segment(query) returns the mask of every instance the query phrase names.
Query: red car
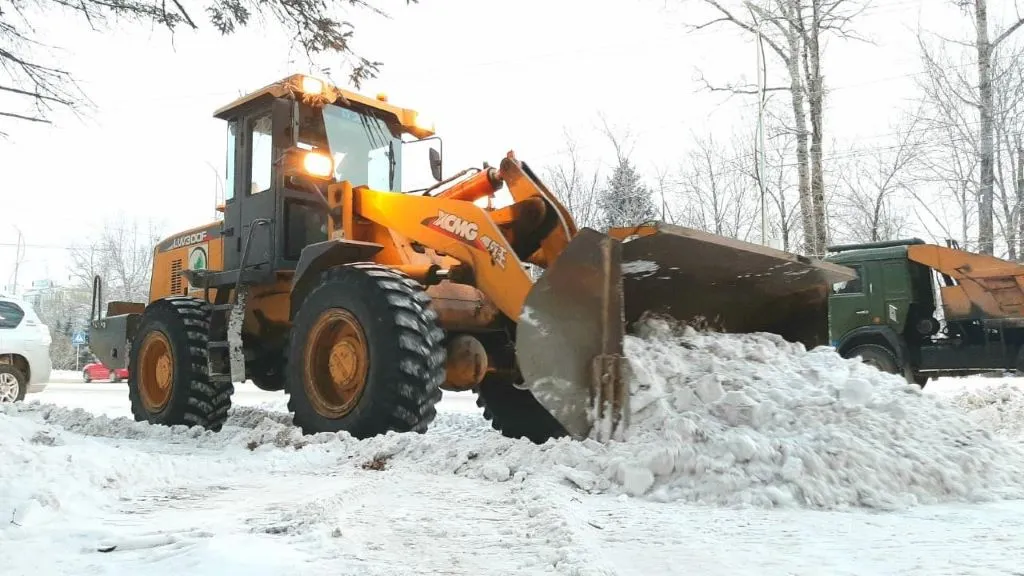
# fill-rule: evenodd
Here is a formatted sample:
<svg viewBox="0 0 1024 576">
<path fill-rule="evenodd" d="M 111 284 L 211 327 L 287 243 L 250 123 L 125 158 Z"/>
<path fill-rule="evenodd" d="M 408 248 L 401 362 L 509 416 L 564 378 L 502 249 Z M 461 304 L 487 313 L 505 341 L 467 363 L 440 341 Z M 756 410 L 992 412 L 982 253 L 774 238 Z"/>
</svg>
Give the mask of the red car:
<svg viewBox="0 0 1024 576">
<path fill-rule="evenodd" d="M 128 378 L 129 373 L 127 369 L 119 368 L 112 371 L 107 367 L 101 363 L 91 363 L 84 366 L 83 371 L 83 378 L 84 382 L 88 383 L 94 380 L 108 380 L 115 383 Z"/>
</svg>

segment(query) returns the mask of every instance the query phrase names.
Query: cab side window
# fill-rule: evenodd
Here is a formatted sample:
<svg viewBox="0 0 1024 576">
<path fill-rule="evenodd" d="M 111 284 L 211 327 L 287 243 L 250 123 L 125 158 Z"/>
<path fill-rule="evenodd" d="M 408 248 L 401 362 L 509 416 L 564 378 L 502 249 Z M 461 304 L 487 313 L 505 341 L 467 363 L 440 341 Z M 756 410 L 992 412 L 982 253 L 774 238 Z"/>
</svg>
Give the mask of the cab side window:
<svg viewBox="0 0 1024 576">
<path fill-rule="evenodd" d="M 18 327 L 22 320 L 25 314 L 21 307 L 11 302 L 0 302 L 0 329 L 13 329 Z"/>
<path fill-rule="evenodd" d="M 224 191 L 225 195 L 225 201 L 230 200 L 234 198 L 235 190 L 236 139 L 238 131 L 238 120 L 232 120 L 228 122 L 226 145 L 225 187 Z"/>
<path fill-rule="evenodd" d="M 854 270 L 857 275 L 857 277 L 852 280 L 843 282 L 837 282 L 832 285 L 832 292 L 834 295 L 851 294 L 859 294 L 863 293 L 863 266 L 850 266 L 850 268 Z"/>
<path fill-rule="evenodd" d="M 271 186 L 272 162 L 273 162 L 272 151 L 273 141 L 271 128 L 272 124 L 271 115 L 267 114 L 253 119 L 251 126 L 250 153 L 251 179 L 250 194 L 255 194 L 269 190 Z"/>
</svg>

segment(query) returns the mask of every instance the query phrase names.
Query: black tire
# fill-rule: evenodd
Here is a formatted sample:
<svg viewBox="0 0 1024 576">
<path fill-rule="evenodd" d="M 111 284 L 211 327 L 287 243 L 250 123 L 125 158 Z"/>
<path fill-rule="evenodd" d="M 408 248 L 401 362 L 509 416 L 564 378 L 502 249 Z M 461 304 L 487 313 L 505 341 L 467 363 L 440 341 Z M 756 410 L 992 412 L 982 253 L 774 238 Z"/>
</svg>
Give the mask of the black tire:
<svg viewBox="0 0 1024 576">
<path fill-rule="evenodd" d="M 27 393 L 28 387 L 28 379 L 22 371 L 12 364 L 0 364 L 0 373 L 4 378 L 13 377 L 17 387 L 14 400 L 5 400 L 5 402 L 19 402 L 23 401 Z"/>
<path fill-rule="evenodd" d="M 860 357 L 862 361 L 877 368 L 878 370 L 902 376 L 903 372 L 897 362 L 895 354 L 887 347 L 875 344 L 863 344 L 850 349 L 844 356 L 848 358 L 855 358 Z"/>
<path fill-rule="evenodd" d="M 83 371 L 83 379 L 84 383 L 90 383 L 92 380 L 88 373 Z"/>
<path fill-rule="evenodd" d="M 511 438 L 526 438 L 535 443 L 542 444 L 552 438 L 560 438 L 568 435 L 564 428 L 536 399 L 530 391 L 516 388 L 506 379 L 488 375 L 474 390 L 477 394 L 476 404 L 483 409 L 484 418 L 491 422 L 492 428 Z"/>
<path fill-rule="evenodd" d="M 356 263 L 332 268 L 322 273 L 318 285 L 303 299 L 293 319 L 285 374 L 290 409 L 294 414 L 293 422 L 306 434 L 345 431 L 357 438 L 367 438 L 391 431 L 424 433 L 436 416 L 435 405 L 443 396 L 439 386 L 444 380 L 446 351 L 443 345 L 444 333 L 437 323 L 437 314 L 429 308 L 430 298 L 419 283 L 392 269 L 372 263 Z M 322 414 L 314 408 L 315 398 L 306 386 L 305 352 L 321 314 L 340 312 L 351 315 L 358 324 L 365 341 L 366 375 L 361 391 L 354 395 L 351 407 L 340 406 L 335 414 Z"/>
<path fill-rule="evenodd" d="M 112 383 L 118 383 L 120 380 L 118 374 L 117 376 L 117 372 L 112 370 L 111 373 L 109 380 Z"/>
<path fill-rule="evenodd" d="M 927 374 L 923 374 L 919 372 L 915 372 L 913 375 L 913 382 L 919 386 L 923 389 L 926 385 L 930 378 Z"/>
<path fill-rule="evenodd" d="M 132 343 L 129 364 L 128 390 L 134 420 L 169 426 L 175 425 L 198 426 L 218 432 L 226 421 L 234 388 L 230 382 L 217 383 L 209 381 L 207 365 L 208 354 L 209 308 L 204 301 L 188 297 L 167 297 L 148 306 L 142 318 Z M 152 411 L 145 406 L 139 386 L 139 379 L 143 374 L 139 357 L 148 334 L 159 332 L 169 343 L 173 369 L 169 398 L 164 406 Z"/>
</svg>

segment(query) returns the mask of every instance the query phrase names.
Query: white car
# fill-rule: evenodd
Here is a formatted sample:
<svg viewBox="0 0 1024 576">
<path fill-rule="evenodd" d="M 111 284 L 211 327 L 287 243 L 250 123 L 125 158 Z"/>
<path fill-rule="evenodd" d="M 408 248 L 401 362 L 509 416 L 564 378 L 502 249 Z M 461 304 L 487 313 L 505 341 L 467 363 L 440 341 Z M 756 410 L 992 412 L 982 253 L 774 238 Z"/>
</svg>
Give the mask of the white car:
<svg viewBox="0 0 1024 576">
<path fill-rule="evenodd" d="M 49 328 L 42 323 L 31 306 L 25 301 L 12 297 L 0 295 L 0 403 L 22 401 L 27 393 L 41 392 L 46 387 L 52 368 L 50 353 L 51 338 Z"/>
</svg>

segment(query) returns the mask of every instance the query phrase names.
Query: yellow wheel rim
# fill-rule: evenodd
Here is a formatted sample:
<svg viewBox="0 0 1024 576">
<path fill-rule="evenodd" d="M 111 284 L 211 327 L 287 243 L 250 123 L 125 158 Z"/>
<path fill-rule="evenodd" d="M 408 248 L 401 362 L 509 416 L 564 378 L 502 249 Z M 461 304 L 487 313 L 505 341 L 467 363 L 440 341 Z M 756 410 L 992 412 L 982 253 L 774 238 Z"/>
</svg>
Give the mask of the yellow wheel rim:
<svg viewBox="0 0 1024 576">
<path fill-rule="evenodd" d="M 332 309 L 322 313 L 311 331 L 305 352 L 304 389 L 314 410 L 324 418 L 338 419 L 351 411 L 358 401 L 365 386 L 369 364 L 369 352 L 364 332 L 359 322 L 348 310 Z"/>
<path fill-rule="evenodd" d="M 157 332 L 150 332 L 142 342 L 139 357 L 139 373 L 137 377 L 138 387 L 144 407 L 151 413 L 160 412 L 167 404 L 171 395 L 174 376 L 174 365 L 169 341 L 163 333 Z"/>
</svg>

